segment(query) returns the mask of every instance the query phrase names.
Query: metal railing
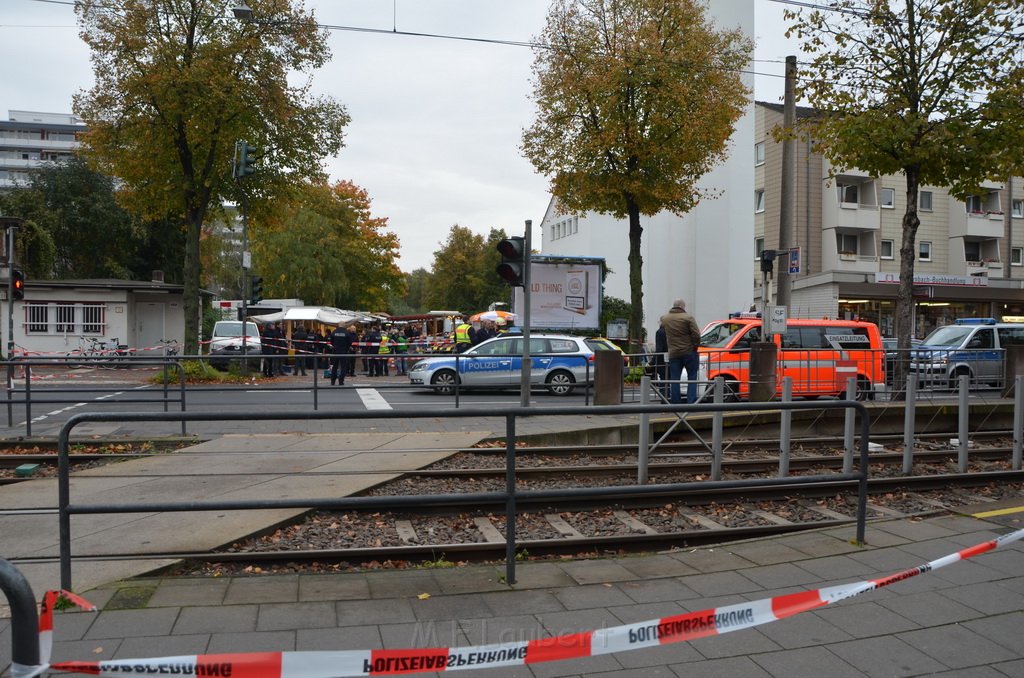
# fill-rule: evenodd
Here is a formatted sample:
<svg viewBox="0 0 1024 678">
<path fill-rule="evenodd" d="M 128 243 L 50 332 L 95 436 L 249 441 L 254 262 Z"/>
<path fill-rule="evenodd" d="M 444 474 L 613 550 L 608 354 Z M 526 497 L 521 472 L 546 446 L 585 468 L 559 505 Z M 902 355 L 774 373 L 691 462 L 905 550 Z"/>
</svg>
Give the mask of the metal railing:
<svg viewBox="0 0 1024 678">
<path fill-rule="evenodd" d="M 870 424 L 865 406 L 855 401 L 834 401 L 826 403 L 807 402 L 679 405 L 670 407 L 625 405 L 590 407 L 528 408 L 451 409 L 426 412 L 301 412 L 254 413 L 222 412 L 171 413 L 81 413 L 72 416 L 61 429 L 58 440 L 58 495 L 60 574 L 62 588 L 71 590 L 71 515 L 95 514 L 210 511 L 269 509 L 374 509 L 396 505 L 396 497 L 344 497 L 325 499 L 296 498 L 272 500 L 199 501 L 72 504 L 70 474 L 70 436 L 76 426 L 89 422 L 224 421 L 261 420 L 294 421 L 389 419 L 499 417 L 505 420 L 506 460 L 506 487 L 504 492 L 426 495 L 408 495 L 397 499 L 398 504 L 419 508 L 448 504 L 472 505 L 488 501 L 503 501 L 506 507 L 506 579 L 515 584 L 516 515 L 518 502 L 561 498 L 601 498 L 614 496 L 638 496 L 669 491 L 681 493 L 708 489 L 709 482 L 520 491 L 516 487 L 516 424 L 519 419 L 540 416 L 570 417 L 630 414 L 641 415 L 671 411 L 683 413 L 712 413 L 725 410 L 755 411 L 774 410 L 840 409 L 855 412 L 860 419 L 860 453 L 858 470 L 828 475 L 746 480 L 718 481 L 711 485 L 722 489 L 770 485 L 788 485 L 811 482 L 858 481 L 857 542 L 864 543 L 868 471 L 868 447 Z"/>
</svg>

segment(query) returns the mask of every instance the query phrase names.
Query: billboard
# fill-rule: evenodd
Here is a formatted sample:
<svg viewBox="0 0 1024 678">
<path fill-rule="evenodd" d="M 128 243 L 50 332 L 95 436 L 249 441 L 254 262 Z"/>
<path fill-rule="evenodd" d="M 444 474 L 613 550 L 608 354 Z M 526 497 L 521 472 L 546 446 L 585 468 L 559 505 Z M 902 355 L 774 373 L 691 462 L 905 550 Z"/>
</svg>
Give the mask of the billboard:
<svg viewBox="0 0 1024 678">
<path fill-rule="evenodd" d="M 598 329 L 600 321 L 604 260 L 600 258 L 547 257 L 531 255 L 530 270 L 530 324 L 532 328 L 555 329 Z M 520 288 L 514 289 L 513 309 L 519 319 L 523 318 L 523 294 Z"/>
</svg>

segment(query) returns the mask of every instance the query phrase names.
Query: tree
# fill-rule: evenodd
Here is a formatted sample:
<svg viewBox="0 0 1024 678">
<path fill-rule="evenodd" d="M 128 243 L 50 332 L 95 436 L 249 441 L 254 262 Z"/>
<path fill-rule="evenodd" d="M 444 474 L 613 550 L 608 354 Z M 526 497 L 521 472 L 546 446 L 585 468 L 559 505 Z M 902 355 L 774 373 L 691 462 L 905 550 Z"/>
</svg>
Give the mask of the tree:
<svg viewBox="0 0 1024 678">
<path fill-rule="evenodd" d="M 503 230 L 493 228 L 486 239 L 468 228 L 457 224 L 452 226 L 447 240 L 434 254 L 432 273 L 425 292 L 425 303 L 435 310 L 456 310 L 469 313 L 485 310 L 491 302 L 507 299 L 510 293 L 495 271 L 501 257 L 496 248 L 498 242 L 507 237 Z"/>
<path fill-rule="evenodd" d="M 75 97 L 74 108 L 90 127 L 83 141 L 83 154 L 94 166 L 123 182 L 122 202 L 137 215 L 160 219 L 172 214 L 185 231 L 184 266 L 185 351 L 197 352 L 201 271 L 200 240 L 206 218 L 228 199 L 238 201 L 243 180 L 254 209 L 287 194 L 296 181 L 323 177 L 321 159 L 340 150 L 347 114 L 335 100 L 311 97 L 308 73 L 329 59 L 325 33 L 300 3 L 289 0 L 250 0 L 256 21 L 240 22 L 230 19 L 232 2 L 225 0 L 84 0 L 74 3 L 82 39 L 90 46 L 95 86 Z M 241 138 L 259 150 L 257 173 L 238 182 L 233 181 L 230 170 L 235 142 Z"/>
<path fill-rule="evenodd" d="M 804 128 L 823 155 L 838 167 L 858 168 L 877 176 L 902 173 L 906 181 L 907 208 L 903 216 L 900 252 L 900 280 L 895 313 L 895 328 L 901 353 L 910 348 L 913 303 L 912 294 L 918 226 L 918 195 L 921 184 L 951 187 L 953 194 L 964 198 L 976 190 L 983 179 L 1006 175 L 1016 160 L 1023 137 L 1021 126 L 1020 57 L 1021 5 L 1015 0 L 905 0 L 896 3 L 873 0 L 842 0 L 810 13 L 787 11 L 787 18 L 796 21 L 787 32 L 804 39 L 802 50 L 814 57 L 800 72 L 799 93 L 822 112 Z"/>
<path fill-rule="evenodd" d="M 432 274 L 423 268 L 418 268 L 409 273 L 404 273 L 405 285 L 405 295 L 393 297 L 389 305 L 392 312 L 397 315 L 421 314 L 428 311 L 425 299 L 426 290 Z"/>
<path fill-rule="evenodd" d="M 386 231 L 387 219 L 371 217 L 368 193 L 351 182 L 339 181 L 330 186 L 326 182 L 305 185 L 289 210 L 281 218 L 271 219 L 253 229 L 252 242 L 256 268 L 264 277 L 268 296 L 288 298 L 297 297 L 318 305 L 329 305 L 349 309 L 379 311 L 387 308 L 389 298 L 404 291 L 404 278 L 397 265 L 399 241 L 396 235 Z"/>
<path fill-rule="evenodd" d="M 56 162 L 50 163 L 33 172 L 30 178 L 30 186 L 39 193 L 52 216 L 47 223 L 56 247 L 56 257 L 52 276 L 58 279 L 79 278 L 135 278 L 129 267 L 145 238 L 141 224 L 117 204 L 113 179 L 91 169 L 78 157 Z"/>
<path fill-rule="evenodd" d="M 543 36 L 543 45 L 536 49 L 534 91 L 539 115 L 523 136 L 523 151 L 537 169 L 551 178 L 551 191 L 564 211 L 596 211 L 629 220 L 630 336 L 634 340 L 642 334 L 643 301 L 640 215 L 653 215 L 665 210 L 684 215 L 704 196 L 695 183 L 726 155 L 727 141 L 750 99 L 738 72 L 747 65 L 752 45 L 738 30 L 717 30 L 709 23 L 698 0 L 554 0 Z"/>
</svg>

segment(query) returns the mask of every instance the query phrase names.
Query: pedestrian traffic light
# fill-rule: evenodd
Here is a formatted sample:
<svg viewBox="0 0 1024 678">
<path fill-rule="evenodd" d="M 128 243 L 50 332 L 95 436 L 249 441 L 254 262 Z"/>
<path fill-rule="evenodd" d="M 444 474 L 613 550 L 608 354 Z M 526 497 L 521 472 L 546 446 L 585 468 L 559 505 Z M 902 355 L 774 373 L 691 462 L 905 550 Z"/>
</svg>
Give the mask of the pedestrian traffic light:
<svg viewBox="0 0 1024 678">
<path fill-rule="evenodd" d="M 773 272 L 774 262 L 776 255 L 776 250 L 766 250 L 761 251 L 760 258 L 760 270 L 763 272 L 769 273 Z"/>
<path fill-rule="evenodd" d="M 236 178 L 243 178 L 252 174 L 255 172 L 256 148 L 248 144 L 244 141 L 237 141 L 235 145 L 235 152 L 233 162 L 233 176 Z"/>
<path fill-rule="evenodd" d="M 23 272 L 21 269 L 13 268 L 11 272 L 13 296 L 13 300 L 22 300 L 24 296 L 25 281 Z"/>
<path fill-rule="evenodd" d="M 501 263 L 497 266 L 496 270 L 500 277 L 509 285 L 523 287 L 525 282 L 526 264 L 526 249 L 524 237 L 513 236 L 501 241 L 497 244 L 497 249 L 502 257 Z"/>
<path fill-rule="evenodd" d="M 263 278 L 259 276 L 252 276 L 251 281 L 251 287 L 250 302 L 253 306 L 259 304 L 263 299 Z"/>
</svg>

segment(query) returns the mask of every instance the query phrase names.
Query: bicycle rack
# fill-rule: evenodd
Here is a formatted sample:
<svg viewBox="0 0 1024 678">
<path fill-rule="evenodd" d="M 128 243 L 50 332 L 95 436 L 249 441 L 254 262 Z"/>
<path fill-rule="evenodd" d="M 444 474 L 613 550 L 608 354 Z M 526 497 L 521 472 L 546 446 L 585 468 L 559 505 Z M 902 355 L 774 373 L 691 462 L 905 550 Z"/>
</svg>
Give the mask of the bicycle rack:
<svg viewBox="0 0 1024 678">
<path fill-rule="evenodd" d="M 11 674 L 13 678 L 28 674 L 40 664 L 39 622 L 34 595 L 28 582 L 20 571 L 5 559 L 0 558 L 0 587 L 3 591 L 11 608 L 11 617 L 12 659 Z"/>
</svg>

